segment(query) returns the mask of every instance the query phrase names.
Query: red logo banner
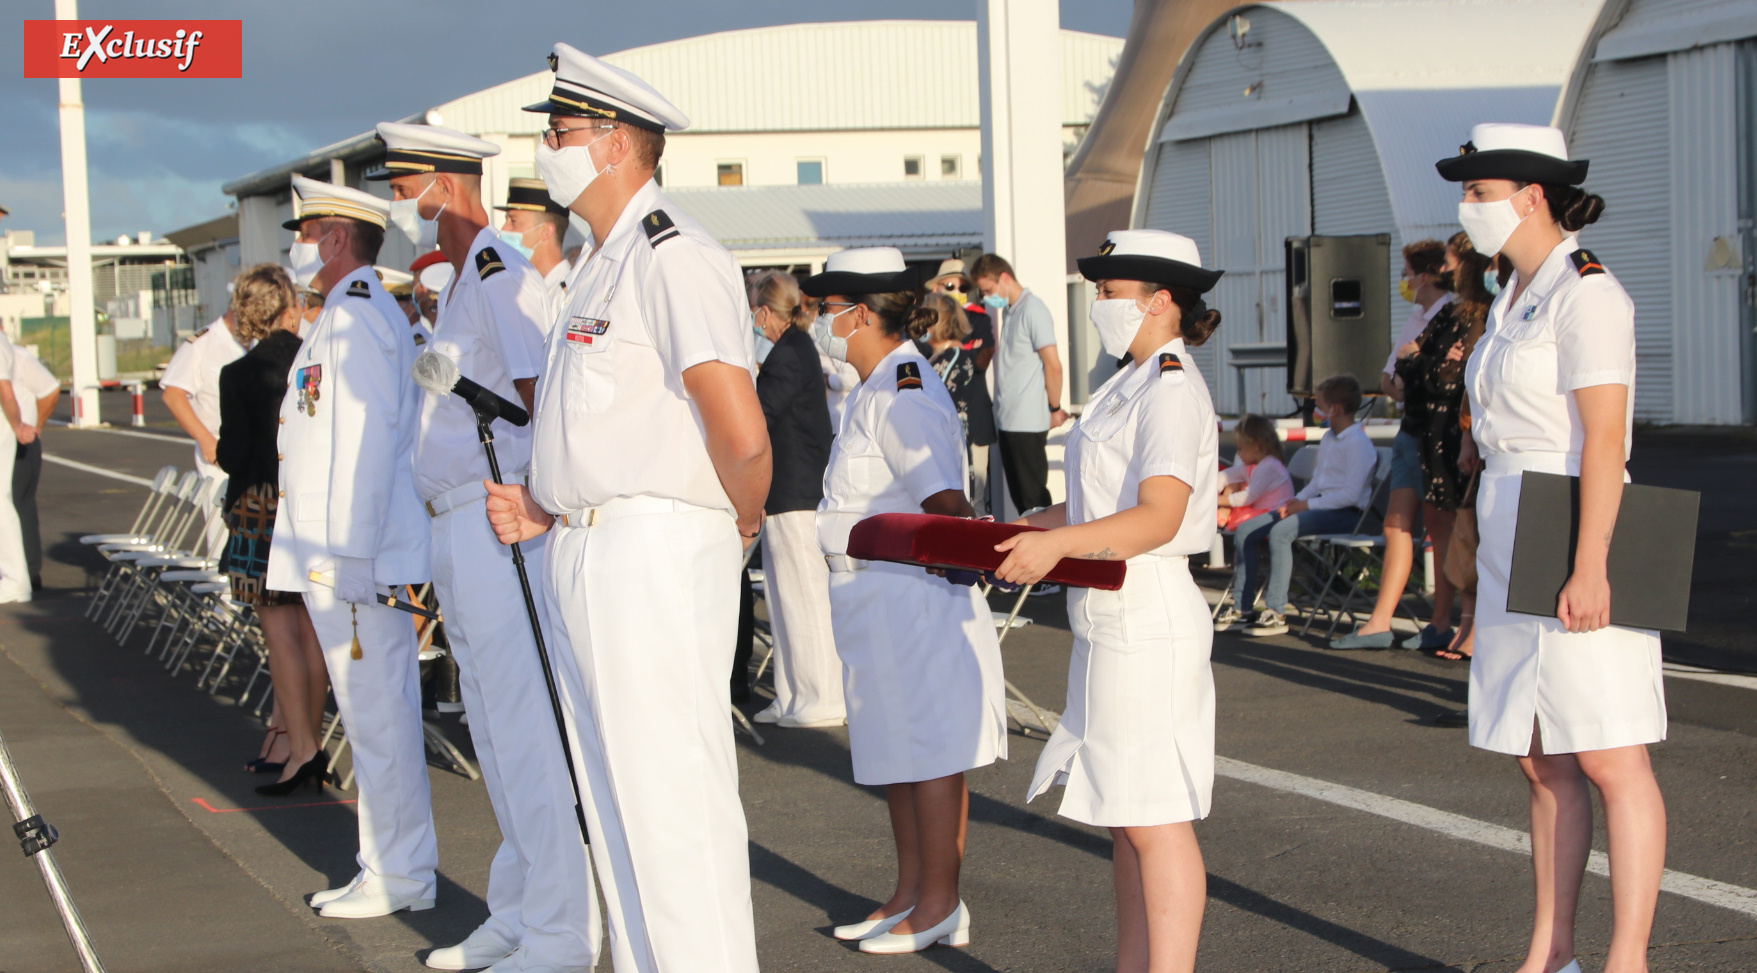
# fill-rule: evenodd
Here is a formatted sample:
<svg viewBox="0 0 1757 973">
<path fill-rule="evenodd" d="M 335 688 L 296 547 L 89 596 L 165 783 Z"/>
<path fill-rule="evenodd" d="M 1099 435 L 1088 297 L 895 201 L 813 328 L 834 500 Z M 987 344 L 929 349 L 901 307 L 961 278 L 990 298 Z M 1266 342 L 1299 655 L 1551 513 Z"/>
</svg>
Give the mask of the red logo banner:
<svg viewBox="0 0 1757 973">
<path fill-rule="evenodd" d="M 75 21 L 27 20 L 23 22 L 23 76 L 27 78 L 242 78 L 242 20 L 81 20 Z"/>
</svg>

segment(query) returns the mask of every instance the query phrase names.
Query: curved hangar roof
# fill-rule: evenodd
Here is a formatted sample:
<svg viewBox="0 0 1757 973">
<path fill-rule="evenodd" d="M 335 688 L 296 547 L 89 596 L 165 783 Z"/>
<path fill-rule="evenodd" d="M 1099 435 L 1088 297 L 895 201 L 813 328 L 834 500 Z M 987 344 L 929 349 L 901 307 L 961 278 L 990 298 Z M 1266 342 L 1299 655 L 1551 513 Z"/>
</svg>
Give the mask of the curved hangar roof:
<svg viewBox="0 0 1757 973">
<path fill-rule="evenodd" d="M 1456 152 L 1472 124 L 1493 120 L 1548 125 L 1601 6 L 1600 0 L 1300 0 L 1244 5 L 1220 17 L 1199 36 L 1177 68 L 1164 102 L 1154 144 L 1347 115 L 1352 100 L 1368 124 L 1382 168 L 1395 218 L 1406 239 L 1421 228 L 1455 225 L 1457 192 L 1434 176 L 1433 161 Z M 1231 62 L 1227 70 L 1192 73 L 1197 63 L 1215 57 Z"/>
</svg>

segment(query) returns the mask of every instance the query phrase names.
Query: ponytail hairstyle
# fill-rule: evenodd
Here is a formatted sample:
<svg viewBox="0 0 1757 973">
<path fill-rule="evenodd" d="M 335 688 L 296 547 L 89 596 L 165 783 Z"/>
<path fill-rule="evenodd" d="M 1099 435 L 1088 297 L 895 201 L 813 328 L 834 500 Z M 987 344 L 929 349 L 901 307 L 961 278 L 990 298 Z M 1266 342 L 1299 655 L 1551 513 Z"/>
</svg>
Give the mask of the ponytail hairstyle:
<svg viewBox="0 0 1757 973">
<path fill-rule="evenodd" d="M 934 341 L 963 341 L 972 333 L 969 321 L 962 308 L 950 295 L 942 291 L 929 291 L 922 297 L 921 308 L 933 312 L 934 319 L 926 331 L 926 337 Z"/>
<path fill-rule="evenodd" d="M 812 321 L 804 315 L 802 296 L 798 281 L 792 274 L 780 270 L 770 269 L 751 276 L 747 282 L 747 292 L 751 308 L 767 307 L 771 312 L 794 328 L 808 328 Z"/>
<path fill-rule="evenodd" d="M 886 336 L 898 341 L 915 339 L 925 335 L 937 320 L 937 313 L 918 304 L 922 292 L 914 290 L 907 290 L 869 295 L 851 295 L 847 298 L 853 303 L 863 305 L 878 319 L 880 329 Z"/>
<path fill-rule="evenodd" d="M 1166 290 L 1180 310 L 1180 332 L 1187 346 L 1194 347 L 1204 344 L 1222 323 L 1220 311 L 1208 308 L 1199 292 L 1191 288 L 1166 285 L 1150 285 L 1156 290 Z"/>
<path fill-rule="evenodd" d="M 1565 232 L 1574 233 L 1597 221 L 1604 211 L 1605 203 L 1601 197 L 1577 186 L 1543 183 L 1541 185 L 1552 220 Z M 1520 188 L 1530 184 L 1522 183 Z"/>
</svg>

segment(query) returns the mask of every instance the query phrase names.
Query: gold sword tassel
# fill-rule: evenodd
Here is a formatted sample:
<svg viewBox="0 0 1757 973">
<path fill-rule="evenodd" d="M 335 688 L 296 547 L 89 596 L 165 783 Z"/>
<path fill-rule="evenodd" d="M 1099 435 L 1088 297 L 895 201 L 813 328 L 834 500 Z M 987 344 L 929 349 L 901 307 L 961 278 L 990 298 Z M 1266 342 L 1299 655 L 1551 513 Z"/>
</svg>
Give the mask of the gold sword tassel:
<svg viewBox="0 0 1757 973">
<path fill-rule="evenodd" d="M 358 636 L 357 605 L 351 603 L 350 607 L 353 630 L 353 636 L 350 655 L 352 659 L 359 660 L 363 658 L 363 652 Z"/>
</svg>

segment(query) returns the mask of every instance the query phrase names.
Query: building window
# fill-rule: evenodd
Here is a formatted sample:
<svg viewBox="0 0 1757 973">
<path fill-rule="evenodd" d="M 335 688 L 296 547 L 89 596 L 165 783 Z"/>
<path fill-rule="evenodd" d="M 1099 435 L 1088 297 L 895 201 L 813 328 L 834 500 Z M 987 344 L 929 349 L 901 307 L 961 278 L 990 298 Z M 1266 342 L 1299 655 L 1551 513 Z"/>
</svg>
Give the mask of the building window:
<svg viewBox="0 0 1757 973">
<path fill-rule="evenodd" d="M 820 159 L 812 159 L 810 160 L 798 160 L 796 163 L 797 183 L 801 185 L 815 185 L 824 183 L 824 162 Z"/>
<path fill-rule="evenodd" d="M 907 156 L 904 160 L 904 179 L 923 179 L 923 158 L 918 156 Z"/>
<path fill-rule="evenodd" d="M 940 159 L 941 179 L 956 180 L 961 179 L 961 155 L 943 155 Z"/>
<path fill-rule="evenodd" d="M 744 164 L 740 162 L 719 162 L 717 166 L 717 183 L 721 186 L 739 186 L 744 185 Z"/>
</svg>

